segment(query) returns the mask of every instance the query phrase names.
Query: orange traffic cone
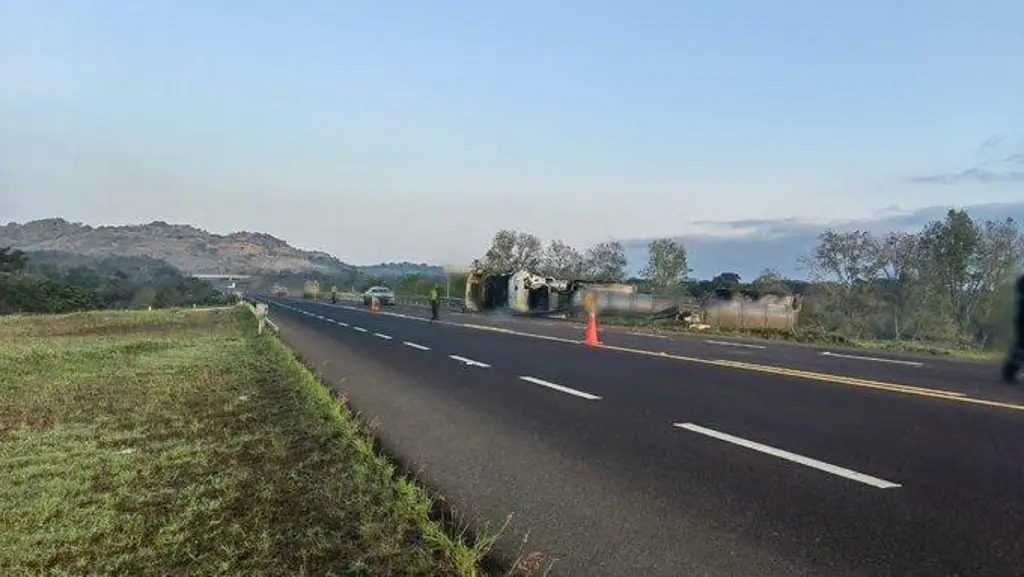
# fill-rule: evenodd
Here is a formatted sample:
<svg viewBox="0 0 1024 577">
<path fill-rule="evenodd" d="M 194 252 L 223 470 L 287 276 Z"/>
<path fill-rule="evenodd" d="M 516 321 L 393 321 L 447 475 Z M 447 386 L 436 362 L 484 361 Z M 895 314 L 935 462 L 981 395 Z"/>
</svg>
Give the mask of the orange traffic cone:
<svg viewBox="0 0 1024 577">
<path fill-rule="evenodd" d="M 598 325 L 596 315 L 593 311 L 588 316 L 588 320 L 585 333 L 584 343 L 588 346 L 599 346 L 600 344 L 598 336 Z"/>
</svg>

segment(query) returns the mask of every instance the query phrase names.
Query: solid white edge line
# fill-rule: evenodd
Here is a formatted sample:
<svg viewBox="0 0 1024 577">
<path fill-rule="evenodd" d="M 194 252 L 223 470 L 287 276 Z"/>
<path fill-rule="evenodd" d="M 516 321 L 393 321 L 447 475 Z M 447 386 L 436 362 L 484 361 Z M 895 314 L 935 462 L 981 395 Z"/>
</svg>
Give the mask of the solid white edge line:
<svg viewBox="0 0 1024 577">
<path fill-rule="evenodd" d="M 402 343 L 405 345 L 419 350 L 430 350 L 430 348 L 413 342 L 409 342 L 407 341 Z"/>
<path fill-rule="evenodd" d="M 376 332 L 372 334 L 374 335 L 373 336 L 383 339 L 387 340 L 391 340 L 392 338 L 391 336 L 384 334 Z"/>
<path fill-rule="evenodd" d="M 854 355 L 835 353 L 828 351 L 824 351 L 819 355 L 832 357 L 859 360 L 897 364 L 919 367 L 923 367 L 925 363 L 919 362 L 885 358 Z"/>
<path fill-rule="evenodd" d="M 535 377 L 525 376 L 519 376 L 521 380 L 545 387 L 571 395 L 572 395 L 589 400 L 600 400 L 602 397 L 547 381 Z"/>
<path fill-rule="evenodd" d="M 758 345 L 745 343 L 740 343 L 724 341 L 710 340 L 704 340 L 705 343 L 710 344 L 724 346 L 729 346 L 746 348 L 761 349 L 767 349 L 767 347 L 762 345 Z"/>
<path fill-rule="evenodd" d="M 865 484 L 882 489 L 902 487 L 900 484 L 895 483 L 824 462 L 790 452 L 700 426 L 693 423 L 672 423 L 677 427 L 732 443 L 743 447 L 771 455 Z"/>
<path fill-rule="evenodd" d="M 477 366 L 483 368 L 490 368 L 489 364 L 484 363 L 456 355 L 449 355 L 449 358 L 463 363 L 467 365 L 473 366 Z"/>
<path fill-rule="evenodd" d="M 353 327 L 353 329 L 359 332 L 368 332 L 367 329 L 366 329 L 362 327 L 357 326 Z"/>
</svg>

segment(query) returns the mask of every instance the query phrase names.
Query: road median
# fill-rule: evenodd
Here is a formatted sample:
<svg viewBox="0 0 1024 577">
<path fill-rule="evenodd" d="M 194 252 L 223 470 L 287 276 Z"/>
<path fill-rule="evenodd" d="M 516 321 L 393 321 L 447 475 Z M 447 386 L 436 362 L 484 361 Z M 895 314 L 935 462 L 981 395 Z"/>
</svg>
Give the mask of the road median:
<svg viewBox="0 0 1024 577">
<path fill-rule="evenodd" d="M 276 575 L 292 573 L 362 575 L 480 575 L 490 541 L 457 533 L 437 517 L 429 491 L 397 472 L 395 465 L 377 451 L 367 430 L 273 334 L 256 335 L 256 321 L 244 307 L 222 309 L 150 311 L 0 318 L 0 464 L 7 476 L 0 493 L 0 574 L 144 574 L 163 573 Z"/>
</svg>

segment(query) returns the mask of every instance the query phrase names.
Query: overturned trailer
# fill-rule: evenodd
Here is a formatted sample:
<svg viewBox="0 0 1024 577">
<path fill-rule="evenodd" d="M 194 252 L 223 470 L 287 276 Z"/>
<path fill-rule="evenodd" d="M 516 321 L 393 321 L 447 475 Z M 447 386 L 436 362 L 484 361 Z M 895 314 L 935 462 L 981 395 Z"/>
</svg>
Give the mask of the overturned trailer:
<svg viewBox="0 0 1024 577">
<path fill-rule="evenodd" d="M 524 270 L 502 274 L 490 274 L 480 269 L 475 269 L 470 272 L 466 283 L 464 309 L 471 312 L 502 312 L 520 315 L 543 316 L 566 314 L 571 315 L 582 310 L 585 295 L 594 294 L 597 306 L 602 312 L 620 315 L 673 316 L 678 312 L 678 306 L 672 301 L 639 294 L 632 285 L 580 279 L 566 280 L 543 276 Z"/>
<path fill-rule="evenodd" d="M 509 312 L 519 314 L 546 314 L 570 307 L 572 295 L 578 290 L 578 281 L 565 281 L 539 275 L 523 270 L 512 273 L 498 274 L 489 274 L 480 269 L 475 269 L 470 272 L 466 283 L 464 309 L 471 312 Z"/>
</svg>

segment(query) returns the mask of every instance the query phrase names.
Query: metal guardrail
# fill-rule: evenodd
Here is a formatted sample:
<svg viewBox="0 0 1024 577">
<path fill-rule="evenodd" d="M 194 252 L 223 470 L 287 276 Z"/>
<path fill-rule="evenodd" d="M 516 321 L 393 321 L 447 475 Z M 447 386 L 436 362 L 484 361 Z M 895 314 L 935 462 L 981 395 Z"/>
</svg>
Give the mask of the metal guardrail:
<svg viewBox="0 0 1024 577">
<path fill-rule="evenodd" d="M 269 318 L 269 310 L 267 304 L 250 299 L 244 299 L 239 302 L 239 306 L 244 306 L 251 311 L 257 321 L 257 333 L 262 335 L 267 326 L 276 333 L 280 331 L 279 327 Z"/>
<path fill-rule="evenodd" d="M 406 296 L 396 296 L 396 305 L 413 306 L 429 308 L 430 304 L 428 297 Z M 464 300 L 451 297 L 441 297 L 440 301 L 443 308 L 456 311 L 462 311 L 464 307 Z"/>
<path fill-rule="evenodd" d="M 424 296 L 410 296 L 396 295 L 395 304 L 403 306 L 409 306 L 429 308 L 429 299 Z M 459 311 L 463 311 L 464 300 L 459 298 L 449 297 L 441 297 L 442 306 L 448 310 Z M 363 296 L 358 293 L 337 293 L 337 302 L 354 303 L 363 304 Z M 315 300 L 322 302 L 331 302 L 331 294 L 320 294 Z"/>
</svg>

